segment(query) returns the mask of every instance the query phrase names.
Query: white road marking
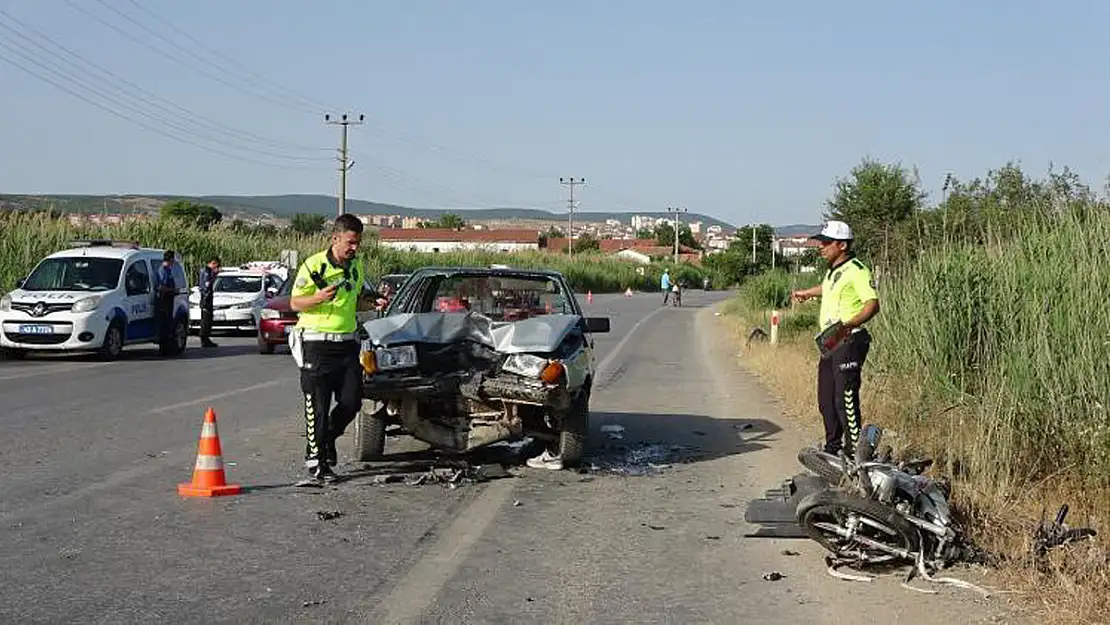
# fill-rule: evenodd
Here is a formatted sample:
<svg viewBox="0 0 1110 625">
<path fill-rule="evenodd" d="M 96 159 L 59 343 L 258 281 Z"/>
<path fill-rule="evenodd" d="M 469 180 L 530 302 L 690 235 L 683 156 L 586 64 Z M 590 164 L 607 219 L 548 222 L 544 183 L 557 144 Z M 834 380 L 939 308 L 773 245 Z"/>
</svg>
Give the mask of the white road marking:
<svg viewBox="0 0 1110 625">
<path fill-rule="evenodd" d="M 85 363 L 81 364 L 77 364 L 53 366 L 43 365 L 36 365 L 30 370 L 22 370 L 18 373 L 4 375 L 0 375 L 0 381 L 14 380 L 69 372 L 78 370 L 102 367 L 113 363 Z"/>
<path fill-rule="evenodd" d="M 150 411 L 153 414 L 159 414 L 183 408 L 211 402 L 215 400 L 277 385 L 285 382 L 289 382 L 292 378 L 279 378 L 273 380 L 216 394 L 187 401 L 160 407 Z"/>
<path fill-rule="evenodd" d="M 374 623 L 417 623 L 424 612 L 455 573 L 474 545 L 493 521 L 513 492 L 514 486 L 510 480 L 500 480 L 492 483 L 461 512 L 433 546 L 407 573 L 404 577 L 382 601 L 367 622 Z"/>
</svg>

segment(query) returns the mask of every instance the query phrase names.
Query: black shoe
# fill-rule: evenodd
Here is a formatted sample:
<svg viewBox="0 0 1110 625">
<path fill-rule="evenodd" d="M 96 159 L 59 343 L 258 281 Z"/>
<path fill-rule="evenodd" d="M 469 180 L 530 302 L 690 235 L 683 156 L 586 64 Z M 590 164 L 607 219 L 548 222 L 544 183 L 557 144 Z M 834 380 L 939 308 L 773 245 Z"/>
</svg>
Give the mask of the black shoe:
<svg viewBox="0 0 1110 625">
<path fill-rule="evenodd" d="M 321 463 L 310 472 L 314 480 L 326 483 L 333 483 L 337 481 L 338 477 L 326 463 Z"/>
<path fill-rule="evenodd" d="M 328 465 L 333 467 L 337 465 L 337 450 L 334 440 L 329 442 L 325 443 L 324 450 L 324 462 Z"/>
<path fill-rule="evenodd" d="M 209 340 L 210 341 L 203 341 L 202 339 L 201 345 L 202 347 L 207 348 L 215 348 L 219 345 L 215 343 Z"/>
</svg>

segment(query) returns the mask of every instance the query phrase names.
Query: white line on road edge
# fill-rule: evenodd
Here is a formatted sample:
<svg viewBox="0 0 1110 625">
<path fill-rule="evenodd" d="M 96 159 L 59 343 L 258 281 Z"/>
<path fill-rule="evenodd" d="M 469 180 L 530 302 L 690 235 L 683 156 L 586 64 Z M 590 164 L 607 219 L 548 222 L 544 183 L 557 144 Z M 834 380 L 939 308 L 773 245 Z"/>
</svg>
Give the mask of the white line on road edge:
<svg viewBox="0 0 1110 625">
<path fill-rule="evenodd" d="M 510 480 L 500 480 L 492 483 L 461 512 L 443 534 L 441 539 L 429 550 L 382 601 L 367 622 L 374 623 L 417 623 L 424 612 L 455 573 L 471 548 L 497 516 L 504 502 L 508 500 L 514 487 Z"/>
<path fill-rule="evenodd" d="M 377 623 L 417 623 L 423 613 L 434 601 L 465 559 L 470 549 L 496 517 L 505 501 L 509 498 L 515 486 L 511 480 L 500 480 L 492 483 L 465 508 L 459 514 L 428 552 L 409 570 L 405 576 L 381 602 L 368 622 Z M 607 367 L 620 352 L 639 327 L 664 308 L 660 307 L 639 320 L 613 348 L 595 371 L 600 372 Z"/>
<path fill-rule="evenodd" d="M 276 385 L 284 382 L 288 382 L 290 378 L 279 378 L 273 380 L 212 395 L 171 405 L 160 407 L 150 411 L 151 413 L 158 414 L 196 405 L 208 403 L 214 400 L 219 399 Z"/>
</svg>

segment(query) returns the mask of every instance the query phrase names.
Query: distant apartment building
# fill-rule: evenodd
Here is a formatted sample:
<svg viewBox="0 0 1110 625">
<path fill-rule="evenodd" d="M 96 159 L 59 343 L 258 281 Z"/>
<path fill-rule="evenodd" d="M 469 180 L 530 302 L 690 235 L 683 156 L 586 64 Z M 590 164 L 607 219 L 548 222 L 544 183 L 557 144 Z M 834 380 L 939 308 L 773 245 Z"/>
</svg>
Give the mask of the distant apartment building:
<svg viewBox="0 0 1110 625">
<path fill-rule="evenodd" d="M 69 213 L 64 216 L 71 224 L 76 226 L 85 225 L 116 225 L 131 221 L 146 221 L 151 217 L 147 214 L 143 213 Z"/>
<path fill-rule="evenodd" d="M 807 249 L 819 249 L 820 245 L 817 241 L 812 240 L 805 236 L 792 236 L 790 237 L 775 237 L 775 243 L 780 253 L 784 256 L 790 257 L 803 254 Z"/>
<path fill-rule="evenodd" d="M 468 250 L 480 250 L 498 252 L 513 252 L 539 249 L 539 231 L 532 229 L 510 229 L 458 230 L 435 228 L 402 228 L 400 229 L 384 229 L 378 232 L 380 245 L 400 250 L 424 252 L 446 252 Z"/>
</svg>

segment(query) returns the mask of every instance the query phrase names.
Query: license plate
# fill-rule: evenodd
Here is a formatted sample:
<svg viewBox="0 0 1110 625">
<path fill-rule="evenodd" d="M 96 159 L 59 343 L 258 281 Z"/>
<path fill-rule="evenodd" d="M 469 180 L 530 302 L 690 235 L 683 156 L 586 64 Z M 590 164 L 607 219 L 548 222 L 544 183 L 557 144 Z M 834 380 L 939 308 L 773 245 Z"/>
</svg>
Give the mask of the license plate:
<svg viewBox="0 0 1110 625">
<path fill-rule="evenodd" d="M 19 332 L 23 334 L 52 334 L 54 330 L 53 326 L 49 325 L 19 325 Z"/>
</svg>

